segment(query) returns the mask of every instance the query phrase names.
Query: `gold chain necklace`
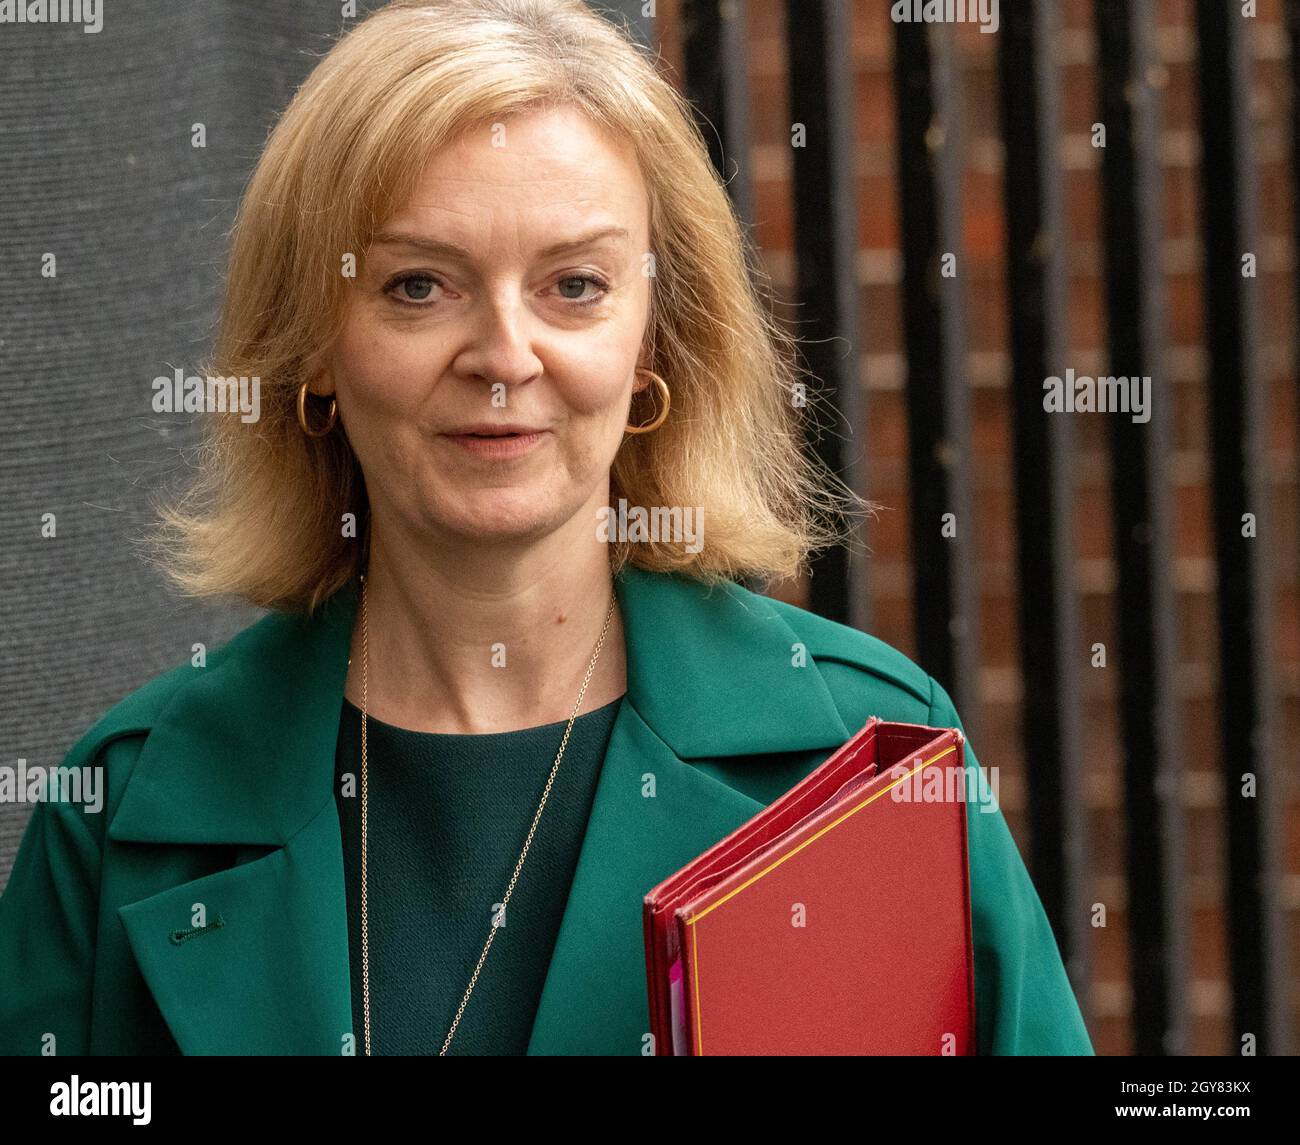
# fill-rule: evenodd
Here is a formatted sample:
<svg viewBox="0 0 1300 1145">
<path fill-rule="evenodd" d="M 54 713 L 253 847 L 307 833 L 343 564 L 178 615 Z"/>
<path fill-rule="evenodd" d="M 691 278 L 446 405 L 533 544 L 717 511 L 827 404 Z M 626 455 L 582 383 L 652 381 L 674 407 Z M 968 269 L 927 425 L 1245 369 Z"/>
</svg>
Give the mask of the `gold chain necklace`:
<svg viewBox="0 0 1300 1145">
<path fill-rule="evenodd" d="M 361 783 L 361 919 L 365 1053 L 371 1055 L 368 949 L 367 884 L 367 738 L 368 656 L 367 577 L 362 575 L 362 662 Z M 615 606 L 615 597 L 610 603 L 601 632 L 537 809 L 501 904 L 499 917 L 503 917 L 523 866 L 545 807 L 573 726 L 605 640 Z M 446 1055 L 496 934 L 498 923 L 494 918 L 488 937 L 439 1054 Z"/>
</svg>

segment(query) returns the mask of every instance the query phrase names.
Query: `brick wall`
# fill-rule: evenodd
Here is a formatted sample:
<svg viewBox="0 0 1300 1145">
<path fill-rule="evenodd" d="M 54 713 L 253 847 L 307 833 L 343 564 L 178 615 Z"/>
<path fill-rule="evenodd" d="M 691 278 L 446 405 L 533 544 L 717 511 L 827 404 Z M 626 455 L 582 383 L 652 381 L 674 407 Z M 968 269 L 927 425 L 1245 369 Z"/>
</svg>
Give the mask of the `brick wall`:
<svg viewBox="0 0 1300 1145">
<path fill-rule="evenodd" d="M 1168 312 L 1168 366 L 1174 406 L 1171 467 L 1165 477 L 1174 512 L 1175 569 L 1186 782 L 1186 860 L 1191 968 L 1192 1053 L 1233 1053 L 1224 930 L 1224 840 L 1216 711 L 1215 574 L 1210 519 L 1207 390 L 1198 228 L 1199 160 L 1192 0 L 1159 0 L 1156 48 L 1163 100 L 1164 266 Z M 964 134 L 964 256 L 980 587 L 982 764 L 1001 769 L 1003 811 L 1027 856 L 1017 622 L 1005 250 L 995 37 L 968 26 L 958 30 Z M 1252 141 L 1258 177 L 1261 368 L 1269 390 L 1266 468 L 1273 535 L 1260 540 L 1271 547 L 1279 744 L 1289 743 L 1285 886 L 1293 961 L 1300 952 L 1300 750 L 1300 592 L 1297 587 L 1297 317 L 1287 40 L 1279 0 L 1261 0 L 1250 43 Z M 863 333 L 860 379 L 869 392 L 869 497 L 890 507 L 868 529 L 874 633 L 915 656 L 909 555 L 899 210 L 895 179 L 891 25 L 885 0 L 857 0 L 854 9 L 859 256 Z M 1117 647 L 1109 481 L 1104 418 L 1075 418 L 1076 564 L 1088 749 L 1087 796 L 1093 867 L 1092 900 L 1108 904 L 1108 926 L 1094 930 L 1091 1032 L 1099 1054 L 1132 1053 L 1123 845 L 1124 835 L 1116 673 L 1087 668 L 1087 651 L 1095 640 Z M 1100 119 L 1091 0 L 1064 0 L 1058 50 L 1062 90 L 1059 157 L 1063 169 L 1069 276 L 1067 362 L 1083 375 L 1106 371 L 1099 153 L 1090 145 L 1090 126 Z M 748 0 L 756 238 L 767 270 L 786 301 L 793 290 L 790 126 L 785 69 L 784 5 L 777 0 Z M 680 75 L 678 0 L 661 0 L 657 25 L 664 59 Z M 804 585 L 787 585 L 776 594 L 805 604 Z"/>
</svg>

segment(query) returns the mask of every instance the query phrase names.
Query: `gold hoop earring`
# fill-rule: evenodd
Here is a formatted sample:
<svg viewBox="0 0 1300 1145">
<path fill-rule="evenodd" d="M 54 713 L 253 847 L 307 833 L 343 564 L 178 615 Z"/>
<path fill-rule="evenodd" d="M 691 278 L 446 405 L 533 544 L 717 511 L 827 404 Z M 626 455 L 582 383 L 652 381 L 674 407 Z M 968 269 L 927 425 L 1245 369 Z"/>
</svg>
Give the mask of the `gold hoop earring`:
<svg viewBox="0 0 1300 1145">
<path fill-rule="evenodd" d="M 306 400 L 308 389 L 308 383 L 304 382 L 300 388 L 297 401 L 297 415 L 300 426 L 307 436 L 315 438 L 323 437 L 329 434 L 333 428 L 337 419 L 337 401 L 331 397 L 327 422 L 322 430 L 314 430 L 308 425 L 306 410 Z"/>
<path fill-rule="evenodd" d="M 652 421 L 643 425 L 635 426 L 629 424 L 625 426 L 625 432 L 632 434 L 639 434 L 651 432 L 659 428 L 667 418 L 671 403 L 671 395 L 668 385 L 660 376 L 646 368 L 638 367 L 633 372 L 638 374 L 643 373 L 648 374 L 658 388 L 662 396 L 662 408 Z"/>
</svg>

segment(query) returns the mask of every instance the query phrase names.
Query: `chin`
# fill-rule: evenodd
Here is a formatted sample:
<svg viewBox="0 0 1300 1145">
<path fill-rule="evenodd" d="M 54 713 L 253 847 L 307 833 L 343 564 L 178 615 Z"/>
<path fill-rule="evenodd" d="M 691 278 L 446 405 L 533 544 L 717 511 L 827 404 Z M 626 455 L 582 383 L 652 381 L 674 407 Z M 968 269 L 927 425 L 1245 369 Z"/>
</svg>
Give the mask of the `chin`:
<svg viewBox="0 0 1300 1145">
<path fill-rule="evenodd" d="M 524 495 L 511 491 L 509 496 L 494 495 L 485 497 L 469 494 L 453 503 L 438 506 L 426 515 L 442 531 L 486 542 L 524 540 L 545 536 L 559 525 L 555 503 L 543 494 Z"/>
</svg>

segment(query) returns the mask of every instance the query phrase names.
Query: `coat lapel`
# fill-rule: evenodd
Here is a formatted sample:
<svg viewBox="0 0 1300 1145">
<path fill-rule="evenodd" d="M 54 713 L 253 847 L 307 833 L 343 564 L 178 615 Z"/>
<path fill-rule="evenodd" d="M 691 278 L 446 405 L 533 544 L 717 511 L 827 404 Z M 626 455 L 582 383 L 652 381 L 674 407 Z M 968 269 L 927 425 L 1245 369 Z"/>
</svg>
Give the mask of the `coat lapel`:
<svg viewBox="0 0 1300 1145">
<path fill-rule="evenodd" d="M 650 1054 L 649 1024 L 642 916 L 643 897 L 651 888 L 756 814 L 763 805 L 688 761 L 838 747 L 850 736 L 815 666 L 792 672 L 791 660 L 798 637 L 765 599 L 727 585 L 708 589 L 683 578 L 626 569 L 619 592 L 628 658 L 628 692 L 614 727 L 530 1041 L 529 1054 Z"/>
<path fill-rule="evenodd" d="M 340 1054 L 352 1026 L 346 905 L 341 837 L 333 790 L 334 762 L 356 592 L 347 590 L 330 599 L 311 620 L 274 612 L 240 634 L 177 692 L 151 728 L 108 834 L 117 843 L 236 845 L 272 850 L 249 862 L 149 894 L 117 909 L 137 964 L 176 1042 L 185 1054 Z M 176 933 L 192 930 L 195 904 L 202 904 L 209 929 L 178 939 Z"/>
<path fill-rule="evenodd" d="M 332 597 L 311 620 L 274 613 L 245 631 L 177 692 L 152 728 L 108 835 L 112 841 L 163 844 L 238 844 L 271 849 L 250 862 L 154 892 L 118 908 L 133 955 L 183 1053 L 339 1054 L 352 1025 L 342 848 L 333 790 L 334 758 L 356 594 L 351 586 Z M 646 891 L 760 810 L 762 804 L 696 765 L 703 761 L 780 752 L 832 750 L 850 736 L 815 666 L 791 672 L 792 649 L 798 639 L 775 607 L 735 586 L 705 587 L 687 578 L 626 568 L 615 578 L 628 649 L 628 691 L 613 730 L 531 1035 L 528 1053 L 632 1054 L 649 1050 L 641 907 Z M 196 902 L 204 905 L 209 929 L 188 935 Z"/>
<path fill-rule="evenodd" d="M 347 1047 L 352 1031 L 347 922 L 338 820 L 331 804 L 283 847 L 253 861 L 181 885 L 118 909 L 133 955 L 182 1053 L 257 1055 L 290 1054 L 340 1055 Z M 195 902 L 204 904 L 208 929 L 187 935 Z"/>
</svg>

